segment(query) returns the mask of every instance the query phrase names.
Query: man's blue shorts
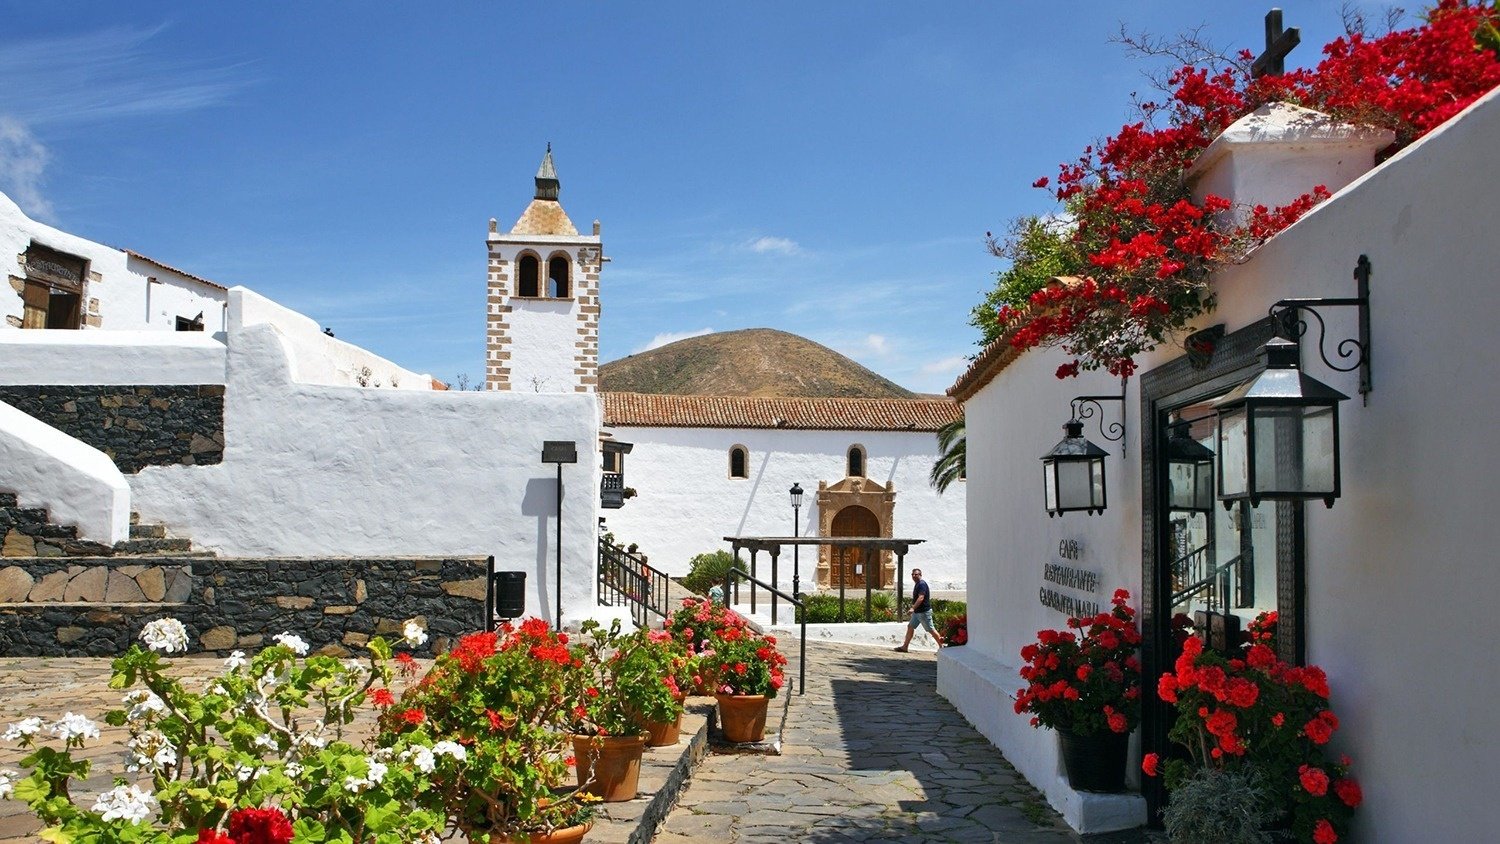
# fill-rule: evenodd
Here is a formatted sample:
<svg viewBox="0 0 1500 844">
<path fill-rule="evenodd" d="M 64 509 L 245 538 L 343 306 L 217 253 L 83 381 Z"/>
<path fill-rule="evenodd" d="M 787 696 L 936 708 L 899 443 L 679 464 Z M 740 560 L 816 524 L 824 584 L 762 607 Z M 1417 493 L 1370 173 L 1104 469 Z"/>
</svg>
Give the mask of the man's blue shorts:
<svg viewBox="0 0 1500 844">
<path fill-rule="evenodd" d="M 909 624 L 909 628 L 914 630 L 919 626 L 924 627 L 928 633 L 932 635 L 936 638 L 936 633 L 933 621 L 933 614 L 931 610 L 913 612 Z"/>
</svg>

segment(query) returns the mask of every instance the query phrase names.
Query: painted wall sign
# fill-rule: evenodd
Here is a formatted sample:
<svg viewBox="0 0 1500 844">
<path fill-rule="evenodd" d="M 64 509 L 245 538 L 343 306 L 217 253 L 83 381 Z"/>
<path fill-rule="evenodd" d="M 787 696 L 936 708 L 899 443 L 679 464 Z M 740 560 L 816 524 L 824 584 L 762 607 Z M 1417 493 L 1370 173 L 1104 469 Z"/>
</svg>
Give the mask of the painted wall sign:
<svg viewBox="0 0 1500 844">
<path fill-rule="evenodd" d="M 1043 583 L 1039 590 L 1039 601 L 1042 605 L 1073 617 L 1084 617 L 1096 615 L 1100 610 L 1097 594 L 1100 586 L 1100 576 L 1097 572 L 1060 562 L 1054 562 L 1043 565 Z M 1077 561 L 1083 557 L 1083 544 L 1074 538 L 1059 541 L 1058 556 L 1064 560 Z M 1088 594 L 1082 595 L 1073 594 L 1074 590 Z"/>
</svg>

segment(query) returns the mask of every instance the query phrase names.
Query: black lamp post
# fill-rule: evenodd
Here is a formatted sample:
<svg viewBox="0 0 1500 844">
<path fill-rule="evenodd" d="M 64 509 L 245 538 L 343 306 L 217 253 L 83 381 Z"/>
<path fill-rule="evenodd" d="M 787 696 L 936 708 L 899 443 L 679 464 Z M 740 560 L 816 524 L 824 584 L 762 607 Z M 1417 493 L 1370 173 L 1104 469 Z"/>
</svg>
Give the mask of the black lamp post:
<svg viewBox="0 0 1500 844">
<path fill-rule="evenodd" d="M 1064 424 L 1065 438 L 1041 458 L 1044 466 L 1045 502 L 1049 516 L 1058 516 L 1066 512 L 1081 511 L 1091 514 L 1102 513 L 1106 507 L 1104 458 L 1109 454 L 1082 436 L 1083 424 L 1075 418 Z"/>
<path fill-rule="evenodd" d="M 1166 444 L 1166 453 L 1169 475 L 1169 502 L 1171 510 L 1193 512 L 1211 512 L 1215 500 L 1213 475 L 1215 452 L 1190 437 L 1190 421 L 1180 421 L 1171 425 L 1171 434 Z"/>
<path fill-rule="evenodd" d="M 803 496 L 803 491 L 799 483 L 794 482 L 789 491 L 790 499 L 794 512 L 794 538 L 800 537 L 800 508 Z M 795 598 L 801 599 L 800 584 L 800 545 L 793 544 L 794 562 L 793 594 Z"/>
<path fill-rule="evenodd" d="M 1266 369 L 1213 404 L 1218 416 L 1219 499 L 1228 510 L 1235 501 L 1248 500 L 1255 507 L 1263 500 L 1303 501 L 1321 499 L 1329 508 L 1341 494 L 1338 405 L 1349 397 L 1300 371 L 1298 344 L 1278 338 L 1269 341 L 1262 352 L 1266 360 Z"/>
</svg>

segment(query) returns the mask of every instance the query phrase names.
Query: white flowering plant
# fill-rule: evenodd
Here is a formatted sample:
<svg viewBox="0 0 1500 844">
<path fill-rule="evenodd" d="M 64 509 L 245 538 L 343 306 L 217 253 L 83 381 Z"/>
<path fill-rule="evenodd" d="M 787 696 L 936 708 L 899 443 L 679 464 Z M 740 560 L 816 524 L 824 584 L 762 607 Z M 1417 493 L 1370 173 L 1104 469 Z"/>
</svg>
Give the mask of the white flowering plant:
<svg viewBox="0 0 1500 844">
<path fill-rule="evenodd" d="M 100 735 L 98 725 L 72 711 L 50 724 L 35 716 L 10 725 L 0 737 L 31 751 L 20 763 L 26 772 L 0 770 L 0 797 L 24 801 L 45 826 L 39 837 L 46 841 L 103 844 L 285 844 L 290 841 L 392 844 L 436 842 L 448 823 L 442 813 L 423 808 L 421 797 L 444 762 L 462 757 L 464 749 L 373 736 L 358 745 L 344 734 L 362 705 L 390 706 L 393 662 L 415 670 L 412 658 L 378 636 L 367 643 L 367 659 L 359 661 L 309 653 L 305 640 L 285 632 L 253 657 L 236 650 L 225 662 L 221 676 L 193 689 L 169 675 L 169 655 L 188 649 L 187 629 L 173 618 L 146 624 L 139 644 L 114 661 L 110 688 L 126 691 L 121 708 L 107 713 L 105 722 L 129 731 L 123 767 L 112 788 L 92 802 L 73 800 L 74 782 L 89 777 L 92 763 L 73 754 Z M 407 623 L 402 642 L 414 648 L 427 638 L 420 624 Z M 46 744 L 48 736 L 60 740 L 61 748 Z"/>
</svg>

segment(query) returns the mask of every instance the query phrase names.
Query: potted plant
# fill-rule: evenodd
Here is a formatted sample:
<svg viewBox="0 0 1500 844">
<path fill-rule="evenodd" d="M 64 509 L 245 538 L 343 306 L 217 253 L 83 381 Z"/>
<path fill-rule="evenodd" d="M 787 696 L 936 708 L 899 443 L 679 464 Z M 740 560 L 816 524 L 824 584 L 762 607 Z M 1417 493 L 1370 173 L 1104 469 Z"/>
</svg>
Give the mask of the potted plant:
<svg viewBox="0 0 1500 844">
<path fill-rule="evenodd" d="M 1065 769 L 1072 786 L 1077 790 L 1116 792 L 1123 789 L 1128 736 L 1139 721 L 1140 664 L 1135 652 L 1141 640 L 1126 589 L 1114 592 L 1111 610 L 1087 619 L 1069 618 L 1068 630 L 1039 630 L 1038 642 L 1025 646 L 1020 653 L 1025 663 L 1019 672 L 1028 685 L 1018 691 L 1014 708 L 1017 714 L 1031 713 L 1031 726 L 1052 728 L 1058 732 Z"/>
<path fill-rule="evenodd" d="M 380 720 L 382 744 L 411 747 L 411 762 L 433 786 L 422 794 L 422 804 L 445 816 L 473 842 L 556 842 L 580 840 L 591 824 L 593 796 L 568 788 L 572 752 L 566 727 L 576 667 L 566 634 L 553 632 L 545 620 L 530 618 L 517 627 L 505 623 L 499 630 L 467 634 L 397 701 L 388 699 Z"/>
<path fill-rule="evenodd" d="M 626 707 L 638 726 L 647 732 L 646 747 L 675 745 L 680 737 L 680 722 L 684 710 L 685 688 L 690 682 L 691 662 L 687 649 L 668 632 L 640 629 L 617 639 L 614 644 L 615 652 L 609 663 L 612 684 L 625 701 Z"/>
<path fill-rule="evenodd" d="M 762 637 L 740 627 L 729 627 L 715 637 L 700 655 L 701 667 L 716 678 L 715 696 L 718 703 L 720 723 L 725 737 L 730 742 L 754 742 L 763 740 L 769 702 L 784 684 L 783 666 L 788 662 L 776 647 L 776 638 L 769 636 Z"/>
<path fill-rule="evenodd" d="M 1192 788 L 1217 772 L 1252 771 L 1261 785 L 1260 814 L 1271 818 L 1271 825 L 1289 831 L 1298 841 L 1331 844 L 1346 835 L 1355 808 L 1362 802 L 1361 788 L 1350 775 L 1348 757 L 1332 758 L 1326 746 L 1340 723 L 1328 704 L 1330 692 L 1325 672 L 1315 666 L 1294 666 L 1279 659 L 1274 646 L 1275 614 L 1264 614 L 1250 626 L 1249 639 L 1239 654 L 1229 658 L 1205 648 L 1200 638 L 1186 638 L 1172 671 L 1160 676 L 1157 696 L 1177 707 L 1177 718 L 1168 735 L 1188 757 L 1162 761 L 1154 754 L 1147 754 L 1142 765 L 1148 775 L 1162 775 L 1175 803 L 1182 792 L 1193 798 Z"/>
<path fill-rule="evenodd" d="M 717 686 L 712 661 L 701 659 L 701 653 L 712 647 L 712 642 L 726 630 L 748 631 L 748 622 L 741 616 L 723 604 L 708 599 L 690 597 L 684 599 L 681 605 L 666 622 L 665 629 L 678 641 L 684 644 L 694 659 L 691 665 L 692 693 L 702 695 L 713 695 Z"/>
<path fill-rule="evenodd" d="M 197 692 L 172 677 L 169 655 L 186 651 L 190 639 L 182 622 L 165 617 L 144 625 L 142 642 L 114 661 L 111 688 L 127 689 L 124 708 L 107 713 L 105 722 L 128 731 L 127 751 L 113 787 L 90 802 L 76 802 L 74 782 L 89 775 L 91 762 L 72 755 L 100 735 L 98 724 L 72 711 L 51 725 L 34 716 L 9 725 L 2 738 L 30 751 L 21 763 L 27 774 L 0 770 L 0 795 L 26 802 L 45 826 L 38 837 L 51 841 L 236 844 L 240 842 L 341 841 L 361 844 L 425 841 L 444 832 L 445 816 L 424 806 L 425 777 L 407 761 L 415 750 L 405 742 L 356 746 L 342 735 L 358 708 L 389 696 L 391 646 L 379 636 L 368 642 L 368 661 L 343 661 L 330 656 L 308 656 L 308 643 L 290 632 L 276 635 L 274 644 L 251 657 L 237 650 L 224 662 L 224 672 Z M 419 625 L 408 621 L 404 640 L 415 648 L 428 638 Z M 61 747 L 46 744 L 43 733 L 56 737 Z"/>
<path fill-rule="evenodd" d="M 647 735 L 637 713 L 647 694 L 638 687 L 644 671 L 654 670 L 648 655 L 630 646 L 629 637 L 621 634 L 621 622 L 616 618 L 607 629 L 591 619 L 581 625 L 581 641 L 571 649 L 578 668 L 571 693 L 574 702 L 569 722 L 577 763 L 580 789 L 600 797 L 605 802 L 620 802 L 634 799 L 638 791 L 639 772 Z M 649 681 L 659 684 L 659 678 L 652 674 Z"/>
</svg>

